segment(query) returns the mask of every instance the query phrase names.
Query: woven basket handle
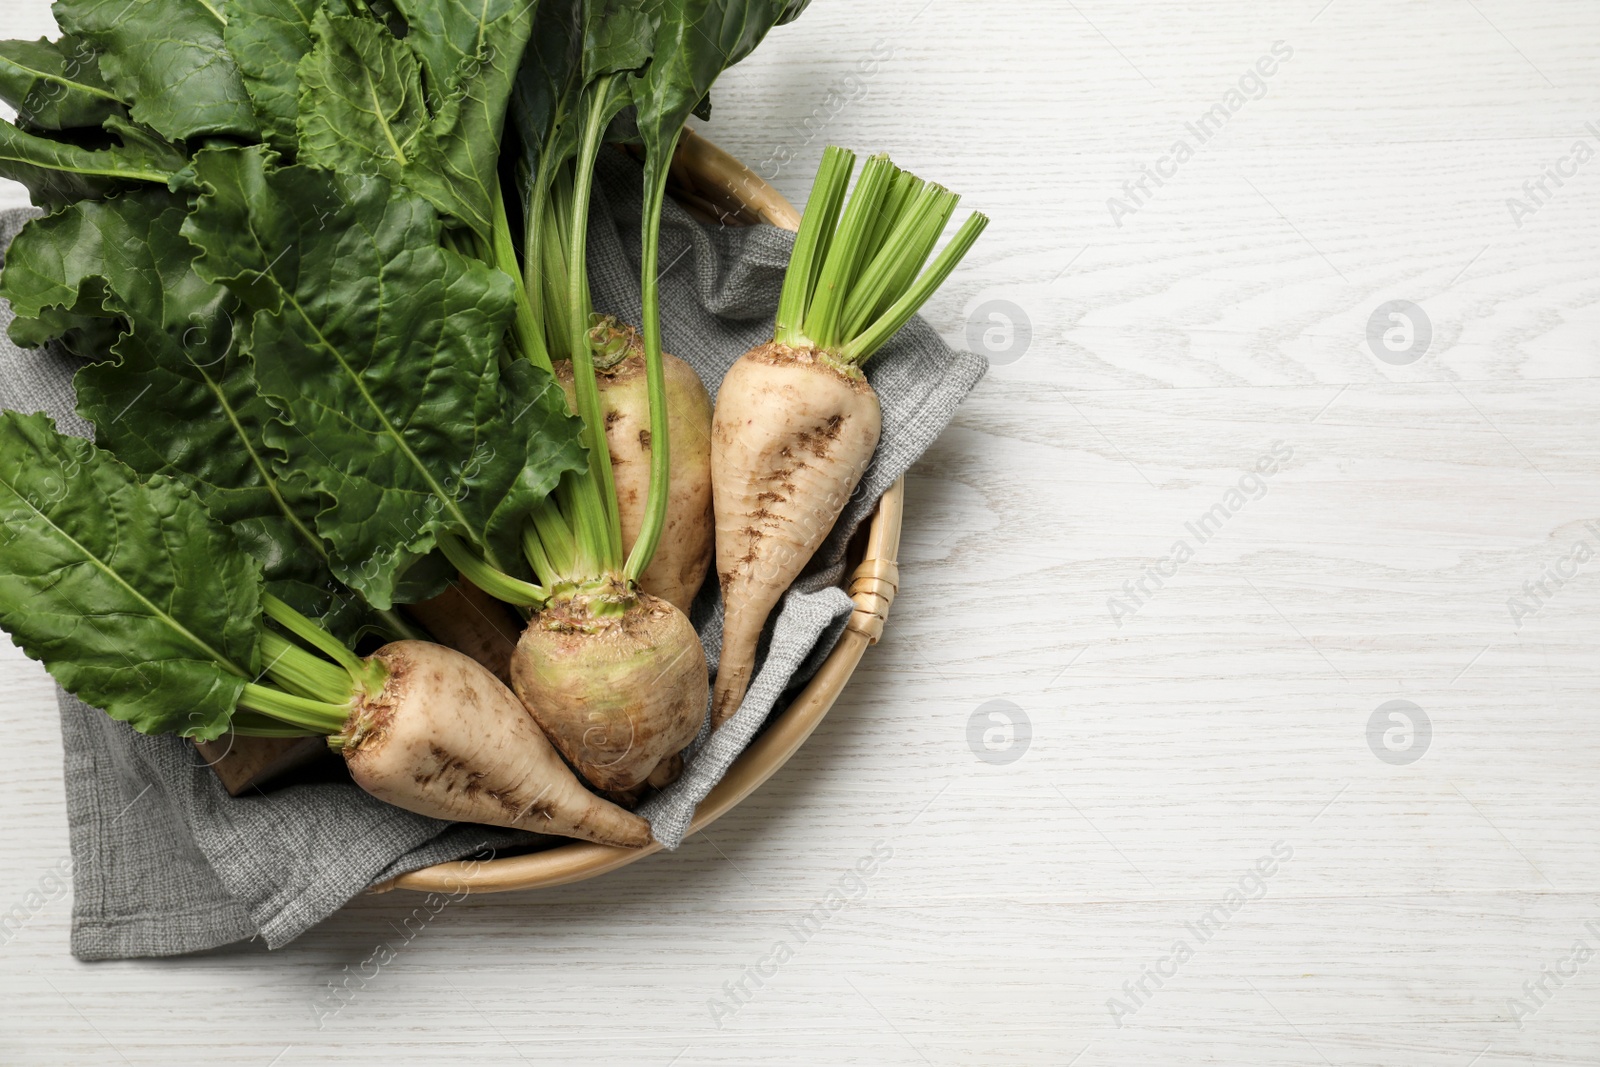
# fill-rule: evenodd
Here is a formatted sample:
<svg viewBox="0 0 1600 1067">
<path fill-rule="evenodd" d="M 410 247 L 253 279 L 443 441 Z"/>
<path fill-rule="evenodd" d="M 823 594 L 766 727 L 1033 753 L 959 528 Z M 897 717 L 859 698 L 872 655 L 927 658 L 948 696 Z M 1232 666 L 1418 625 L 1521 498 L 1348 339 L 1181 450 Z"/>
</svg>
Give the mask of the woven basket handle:
<svg viewBox="0 0 1600 1067">
<path fill-rule="evenodd" d="M 879 504 L 878 519 L 871 526 L 863 561 L 853 570 L 848 590 L 855 604 L 855 609 L 846 627 L 862 634 L 875 645 L 882 636 L 889 611 L 898 590 L 899 574 L 897 559 L 901 532 L 901 519 L 903 511 L 904 481 L 902 477 L 885 493 Z"/>
</svg>

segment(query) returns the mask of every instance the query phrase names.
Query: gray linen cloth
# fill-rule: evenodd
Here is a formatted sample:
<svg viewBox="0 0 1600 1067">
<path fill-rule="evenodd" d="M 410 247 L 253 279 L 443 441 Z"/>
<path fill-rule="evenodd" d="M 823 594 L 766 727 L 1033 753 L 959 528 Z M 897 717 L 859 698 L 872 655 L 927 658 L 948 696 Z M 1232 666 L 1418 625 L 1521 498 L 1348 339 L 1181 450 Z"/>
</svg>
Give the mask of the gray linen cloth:
<svg viewBox="0 0 1600 1067">
<path fill-rule="evenodd" d="M 60 699 L 74 883 L 72 952 L 85 960 L 184 954 L 259 936 L 272 949 L 297 937 L 374 883 L 445 860 L 560 844 L 561 839 L 479 826 L 448 824 L 385 805 L 345 780 L 306 780 L 230 798 L 188 742 L 174 737 L 146 737 L 62 692 Z M 880 497 L 934 441 L 987 366 L 979 357 L 951 351 L 921 319 L 912 322 L 872 363 L 868 373 L 884 407 L 883 442 L 857 493 L 812 565 L 786 596 L 772 624 L 763 662 L 741 710 L 713 736 L 706 725 L 691 749 L 683 777 L 641 808 L 664 846 L 677 848 L 699 803 L 788 694 L 809 679 L 841 634 L 852 604 L 840 586 L 847 544 Z M 768 339 L 793 238 L 772 227 L 726 227 L 698 222 L 670 201 L 663 219 L 661 254 L 664 344 L 692 365 L 713 390 L 741 352 Z M 589 243 L 594 306 L 632 322 L 639 321 L 639 170 L 629 158 L 608 153 L 600 164 Z M 0 336 L 0 408 L 51 413 L 63 431 L 89 436 L 92 428 L 75 414 L 71 378 L 78 362 L 51 349 L 21 350 Z M 704 587 L 692 613 L 714 668 L 720 645 L 721 610 L 714 580 Z M 34 211 L 0 213 L 0 248 L 4 248 Z M 0 328 L 10 327 L 11 312 L 0 302 Z"/>
</svg>

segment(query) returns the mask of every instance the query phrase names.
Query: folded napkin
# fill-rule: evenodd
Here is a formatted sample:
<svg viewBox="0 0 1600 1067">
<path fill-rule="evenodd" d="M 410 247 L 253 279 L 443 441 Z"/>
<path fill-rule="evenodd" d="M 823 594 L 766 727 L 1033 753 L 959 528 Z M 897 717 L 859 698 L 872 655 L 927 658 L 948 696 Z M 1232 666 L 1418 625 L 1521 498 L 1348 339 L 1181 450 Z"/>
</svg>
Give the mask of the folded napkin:
<svg viewBox="0 0 1600 1067">
<path fill-rule="evenodd" d="M 361 791 L 337 770 L 296 776 L 287 784 L 235 798 L 228 795 L 189 742 L 171 736 L 147 737 L 62 692 L 60 699 L 74 884 L 72 952 L 82 960 L 177 955 L 259 936 L 273 948 L 291 941 L 372 884 L 430 865 L 476 854 L 553 847 L 564 839 L 431 819 L 386 805 Z M 713 735 L 707 725 L 689 751 L 683 776 L 642 808 L 658 840 L 671 849 L 681 842 L 696 807 L 767 720 L 813 674 L 841 634 L 853 605 L 841 587 L 847 544 L 883 494 L 935 440 L 987 366 L 979 357 L 950 350 L 920 318 L 911 323 L 870 363 L 868 374 L 883 404 L 883 438 L 874 463 L 810 568 L 787 594 L 769 627 L 769 645 L 742 709 Z M 662 221 L 661 256 L 664 345 L 693 366 L 713 391 L 735 359 L 752 345 L 769 340 L 793 235 L 768 226 L 732 227 L 699 222 L 670 200 Z M 631 158 L 608 152 L 599 167 L 588 242 L 594 307 L 636 324 L 639 320 L 640 171 Z M 49 412 L 63 431 L 90 437 L 93 428 L 75 414 L 71 378 L 79 362 L 50 348 L 21 350 L 0 336 L 0 408 Z M 691 613 L 714 668 L 720 646 L 721 610 L 715 581 L 708 581 Z M 0 249 L 37 211 L 0 212 Z M 0 302 L 0 327 L 10 327 L 11 311 Z"/>
</svg>

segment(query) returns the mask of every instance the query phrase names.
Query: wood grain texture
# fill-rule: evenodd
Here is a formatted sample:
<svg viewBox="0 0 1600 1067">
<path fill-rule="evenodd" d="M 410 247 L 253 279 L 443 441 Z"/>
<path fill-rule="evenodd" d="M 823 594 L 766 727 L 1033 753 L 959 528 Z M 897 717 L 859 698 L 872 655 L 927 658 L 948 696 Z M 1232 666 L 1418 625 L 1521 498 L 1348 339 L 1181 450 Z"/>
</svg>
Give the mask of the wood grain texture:
<svg viewBox="0 0 1600 1067">
<path fill-rule="evenodd" d="M 398 892 L 364 899 L 278 954 L 247 947 L 198 959 L 80 966 L 66 955 L 68 900 L 52 899 L 0 954 L 0 1061 L 22 1064 L 1074 1064 L 1600 1065 L 1600 959 L 1567 963 L 1600 914 L 1600 557 L 1519 623 L 1506 606 L 1599 523 L 1600 159 L 1585 164 L 1518 226 L 1505 203 L 1600 125 L 1599 10 L 1576 0 L 1186 4 L 820 0 L 723 83 L 708 134 L 800 202 L 825 142 L 877 151 L 967 194 L 995 223 L 927 315 L 956 344 L 987 301 L 1012 301 L 1032 324 L 1026 352 L 1005 351 L 951 428 L 909 477 L 900 592 L 886 633 L 824 724 L 780 775 L 686 847 L 587 884 L 448 904 L 406 942 L 402 923 L 424 898 Z M 23 899 L 67 850 L 54 700 L 43 672 L 11 650 L 0 664 L 0 903 Z M 1106 207 L 1280 40 L 1294 54 L 1119 227 Z M 1119 627 L 1106 602 L 1160 559 L 1278 441 L 1293 454 Z M 1426 355 L 1404 367 L 1377 360 L 1366 341 L 1369 317 L 1391 299 L 1419 304 L 1433 327 Z M 1368 718 L 1391 699 L 1414 701 L 1433 723 L 1427 754 L 1408 766 L 1382 762 L 1368 744 Z M 991 700 L 1010 700 L 1032 721 L 1029 747 L 1012 763 L 985 762 L 968 742 L 973 715 Z M 1279 843 L 1293 855 L 1205 942 L 1189 931 Z M 1182 940 L 1194 951 L 1118 1025 L 1107 1006 Z M 6 37 L 49 32 L 43 0 L 2 0 Z M 1539 1007 L 1522 988 L 1559 964 L 1575 971 Z M 858 898 L 805 929 L 794 928 L 839 886 Z M 782 940 L 793 952 L 771 975 L 748 978 Z M 318 1026 L 330 982 L 356 991 Z M 398 955 L 369 979 L 361 966 L 385 943 Z M 1518 1026 L 1511 997 L 1539 1009 Z"/>
</svg>

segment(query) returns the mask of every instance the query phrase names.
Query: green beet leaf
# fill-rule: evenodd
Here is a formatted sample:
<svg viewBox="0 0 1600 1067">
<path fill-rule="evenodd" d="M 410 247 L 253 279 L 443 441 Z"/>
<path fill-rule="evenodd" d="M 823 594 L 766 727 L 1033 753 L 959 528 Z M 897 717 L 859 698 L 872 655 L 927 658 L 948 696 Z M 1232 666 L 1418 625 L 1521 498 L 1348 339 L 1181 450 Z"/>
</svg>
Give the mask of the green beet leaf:
<svg viewBox="0 0 1600 1067">
<path fill-rule="evenodd" d="M 431 108 L 441 111 L 447 98 L 459 89 L 464 71 L 469 78 L 477 77 L 476 66 L 487 57 L 498 71 L 514 72 L 523 49 L 537 0 L 395 0 L 395 7 L 407 24 L 406 41 L 420 59 L 426 78 Z"/>
<path fill-rule="evenodd" d="M 327 565 L 328 550 L 312 528 L 322 501 L 301 482 L 280 479 L 274 465 L 282 458 L 265 444 L 265 431 L 276 415 L 259 394 L 250 364 L 234 342 L 233 325 L 240 309 L 225 287 L 199 277 L 192 268 L 198 250 L 179 233 L 187 209 L 183 199 L 161 190 L 135 190 L 109 201 L 76 203 L 51 216 L 30 222 L 11 246 L 0 288 L 18 316 L 12 328 L 35 345 L 49 339 L 61 309 L 92 307 L 121 324 L 121 338 L 75 376 L 79 413 L 95 425 L 97 442 L 144 476 L 169 474 L 197 492 L 213 517 L 226 525 L 263 567 L 269 590 L 344 639 L 373 624 L 362 604 L 336 583 Z"/>
<path fill-rule="evenodd" d="M 583 30 L 582 61 L 584 80 L 590 82 L 603 75 L 638 70 L 650 60 L 657 19 L 648 0 L 583 0 Z"/>
<path fill-rule="evenodd" d="M 637 70 L 648 62 L 656 25 L 641 0 L 541 0 L 527 56 L 517 76 L 513 97 L 513 122 L 531 174 L 538 174 L 543 159 L 547 167 L 571 157 L 577 151 L 582 123 L 575 120 L 584 88 L 601 75 Z"/>
<path fill-rule="evenodd" d="M 564 472 L 581 470 L 587 466 L 587 456 L 580 443 L 581 421 L 571 415 L 565 394 L 552 376 L 520 358 L 501 368 L 502 383 L 507 392 L 506 417 L 499 420 L 504 435 L 502 447 L 521 460 L 521 468 L 512 485 L 489 513 L 483 540 L 496 559 L 518 561 L 515 573 L 522 573 L 521 537 L 533 506 L 550 494 Z"/>
<path fill-rule="evenodd" d="M 284 457 L 285 482 L 302 479 L 326 501 L 315 525 L 332 550 L 334 573 L 380 609 L 392 605 L 397 583 L 411 564 L 433 550 L 439 532 L 454 532 L 485 551 L 492 566 L 515 572 L 514 516 L 524 515 L 569 471 L 585 465 L 575 426 L 545 380 L 500 375 L 500 353 L 514 298 L 510 277 L 440 247 L 441 222 L 429 203 L 375 176 L 340 174 L 307 167 L 270 168 L 261 149 L 207 150 L 196 156 L 196 174 L 204 191 L 182 232 L 204 250 L 197 270 L 230 286 L 254 313 L 246 343 L 261 389 L 281 414 L 266 438 Z"/>
<path fill-rule="evenodd" d="M 534 4 L 519 1 L 511 12 L 485 24 L 480 51 L 462 60 L 433 122 L 431 147 L 422 164 L 440 178 L 414 186 L 447 213 L 471 226 L 486 249 L 492 242 L 493 217 L 501 211 L 498 172 L 501 138 L 511 91 L 531 30 Z M 426 190 L 430 184 L 439 190 L 431 196 Z M 446 207 L 446 196 L 460 207 Z"/>
<path fill-rule="evenodd" d="M 29 128 L 54 130 L 100 126 L 109 116 L 125 111 L 117 97 L 108 89 L 100 75 L 96 52 L 86 40 L 69 36 L 57 41 L 0 41 L 0 98 L 16 110 L 19 123 Z"/>
<path fill-rule="evenodd" d="M 199 500 L 178 482 L 158 476 L 141 485 L 131 469 L 85 441 L 57 433 L 47 416 L 0 413 L 0 623 L 31 658 L 40 660 L 65 689 L 143 732 L 211 739 L 225 732 L 242 689 L 258 663 L 261 579 L 258 566 L 208 514 Z"/>
<path fill-rule="evenodd" d="M 88 38 L 100 51 L 100 72 L 121 97 L 132 102 L 131 115 L 173 141 L 204 135 L 222 134 L 253 138 L 259 130 L 238 66 L 224 44 L 225 15 L 208 0 L 56 0 L 53 9 L 62 30 Z"/>
<path fill-rule="evenodd" d="M 50 207 L 81 199 L 104 196 L 131 184 L 154 183 L 165 185 L 184 166 L 185 160 L 174 148 L 142 129 L 112 116 L 107 119 L 106 128 L 118 135 L 123 144 L 99 149 L 26 132 L 0 119 L 0 176 L 21 182 L 27 186 L 35 204 Z"/>
<path fill-rule="evenodd" d="M 639 132 L 649 156 L 670 150 L 689 115 L 706 99 L 717 76 L 749 55 L 773 27 L 793 20 L 804 10 L 809 0 L 644 0 L 657 23 L 652 62 L 632 88 Z"/>
<path fill-rule="evenodd" d="M 331 17 L 324 13 L 315 18 L 313 33 L 316 44 L 299 66 L 299 127 L 302 161 L 327 168 L 380 173 L 394 182 L 400 183 L 422 152 L 418 142 L 426 136 L 429 117 L 423 97 L 419 62 L 410 48 L 380 25 L 367 19 Z"/>
<path fill-rule="evenodd" d="M 470 23 L 476 51 L 458 55 L 450 37 L 434 42 L 444 54 L 428 59 L 428 36 L 413 29 L 403 42 L 371 20 L 320 15 L 312 28 L 317 44 L 299 66 L 300 161 L 352 173 L 377 173 L 422 195 L 444 214 L 470 227 L 487 249 L 491 242 L 497 198 L 499 136 L 513 79 L 533 21 L 530 5 L 520 2 L 494 18 Z M 456 60 L 441 91 L 429 92 L 424 86 L 435 78 L 429 65 L 448 56 Z"/>
<path fill-rule="evenodd" d="M 222 36 L 236 63 L 261 124 L 265 140 L 290 155 L 296 148 L 297 64 L 313 47 L 312 26 L 317 14 L 326 7 L 331 13 L 348 14 L 345 3 L 333 0 L 326 4 L 321 0 L 224 0 L 222 8 L 227 21 Z"/>
<path fill-rule="evenodd" d="M 581 0 L 540 0 L 530 47 L 515 81 L 511 115 L 530 175 L 539 175 L 541 160 L 548 160 L 547 166 L 570 157 L 578 148 L 576 124 L 568 120 L 583 85 L 582 47 L 584 28 Z"/>
<path fill-rule="evenodd" d="M 226 315 L 227 291 L 194 275 L 190 266 L 196 250 L 177 232 L 184 214 L 184 200 L 160 188 L 145 185 L 112 200 L 78 202 L 50 216 L 29 221 L 8 249 L 0 290 L 15 315 L 11 333 L 19 343 L 36 346 L 54 338 L 60 327 L 50 312 L 77 307 L 84 313 L 113 318 L 126 314 L 142 335 L 171 330 L 171 346 L 194 345 L 198 363 L 214 364 L 227 348 L 227 337 L 207 336 L 206 323 Z"/>
</svg>

